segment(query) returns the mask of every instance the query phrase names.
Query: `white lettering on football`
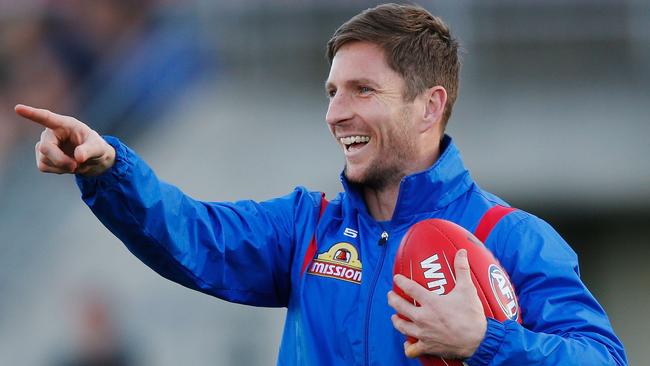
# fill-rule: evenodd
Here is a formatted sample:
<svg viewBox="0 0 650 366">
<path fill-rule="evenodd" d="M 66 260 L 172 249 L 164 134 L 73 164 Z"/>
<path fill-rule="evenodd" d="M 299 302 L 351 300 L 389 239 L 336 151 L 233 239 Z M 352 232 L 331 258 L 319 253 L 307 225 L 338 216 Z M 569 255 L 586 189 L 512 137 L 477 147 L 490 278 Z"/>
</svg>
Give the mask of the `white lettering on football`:
<svg viewBox="0 0 650 366">
<path fill-rule="evenodd" d="M 445 290 L 444 286 L 448 283 L 446 279 L 443 272 L 441 271 L 442 267 L 438 262 L 438 256 L 439 255 L 435 254 L 430 257 L 424 260 L 420 263 L 421 267 L 424 271 L 424 277 L 428 279 L 434 280 L 427 282 L 427 287 L 433 292 L 439 295 L 445 294 Z"/>
<path fill-rule="evenodd" d="M 491 264 L 489 271 L 492 278 L 492 285 L 496 281 L 497 286 L 506 303 L 504 304 L 501 298 L 497 297 L 497 299 L 501 306 L 503 310 L 510 319 L 515 319 L 517 315 L 517 304 L 515 299 L 515 295 L 509 282 L 503 273 L 499 268 Z M 494 286 L 493 289 L 494 292 Z"/>
</svg>

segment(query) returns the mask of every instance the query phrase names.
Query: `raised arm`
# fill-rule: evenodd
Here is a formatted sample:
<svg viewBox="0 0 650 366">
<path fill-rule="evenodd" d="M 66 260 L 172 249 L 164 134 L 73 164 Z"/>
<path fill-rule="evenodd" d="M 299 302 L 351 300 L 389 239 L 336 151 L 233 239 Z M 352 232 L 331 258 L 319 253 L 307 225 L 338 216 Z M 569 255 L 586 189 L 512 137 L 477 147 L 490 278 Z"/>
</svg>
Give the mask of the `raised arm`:
<svg viewBox="0 0 650 366">
<path fill-rule="evenodd" d="M 285 196 L 267 201 L 209 202 L 198 201 L 183 193 L 180 189 L 159 179 L 148 165 L 130 149 L 114 137 L 102 137 L 80 121 L 44 110 L 18 105 L 15 110 L 18 114 L 46 127 L 36 147 L 38 168 L 43 172 L 63 174 L 74 172 L 84 201 L 103 224 L 126 245 L 129 250 L 143 262 L 163 276 L 185 286 L 229 301 L 262 306 L 286 307 L 291 289 L 294 256 L 305 247 L 314 229 L 322 195 L 300 188 Z"/>
</svg>

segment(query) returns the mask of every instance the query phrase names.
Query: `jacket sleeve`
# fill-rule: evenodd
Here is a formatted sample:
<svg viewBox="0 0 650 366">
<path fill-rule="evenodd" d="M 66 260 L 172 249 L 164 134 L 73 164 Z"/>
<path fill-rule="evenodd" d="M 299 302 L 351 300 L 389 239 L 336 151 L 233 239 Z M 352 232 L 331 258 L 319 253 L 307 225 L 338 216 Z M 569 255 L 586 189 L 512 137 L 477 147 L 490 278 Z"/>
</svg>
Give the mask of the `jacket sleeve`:
<svg viewBox="0 0 650 366">
<path fill-rule="evenodd" d="M 162 276 L 185 286 L 229 301 L 259 306 L 286 307 L 291 287 L 291 269 L 296 245 L 296 230 L 307 232 L 314 227 L 320 203 L 320 193 L 311 193 L 300 187 L 287 196 L 263 202 L 243 201 L 228 203 L 203 202 L 192 199 L 177 188 L 158 179 L 151 169 L 131 150 L 115 138 L 106 136 L 105 140 L 116 149 L 116 161 L 113 167 L 99 177 L 76 177 L 84 201 L 103 224 L 122 241 L 135 256 Z"/>
<path fill-rule="evenodd" d="M 628 365 L 623 346 L 616 336 L 604 311 L 580 279 L 577 256 L 565 241 L 544 221 L 525 213 L 518 213 L 505 218 L 514 222 L 511 230 L 494 230 L 495 237 L 487 240 L 486 245 L 492 249 L 508 273 L 517 292 L 522 315 L 523 325 L 513 321 L 500 322 L 489 318 L 485 339 L 471 358 L 465 361 L 469 366 L 488 365 Z"/>
</svg>

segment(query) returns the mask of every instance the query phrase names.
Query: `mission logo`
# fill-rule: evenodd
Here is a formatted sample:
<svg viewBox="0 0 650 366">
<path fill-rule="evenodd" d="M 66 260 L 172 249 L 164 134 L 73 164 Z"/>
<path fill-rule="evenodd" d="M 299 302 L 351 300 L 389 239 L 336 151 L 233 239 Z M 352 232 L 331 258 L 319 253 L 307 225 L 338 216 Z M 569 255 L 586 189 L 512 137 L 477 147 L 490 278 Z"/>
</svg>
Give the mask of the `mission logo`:
<svg viewBox="0 0 650 366">
<path fill-rule="evenodd" d="M 328 251 L 318 255 L 312 262 L 307 272 L 310 274 L 337 279 L 359 284 L 361 283 L 362 269 L 362 264 L 358 257 L 358 253 L 356 249 L 352 244 L 345 242 L 339 242 L 331 247 Z"/>
</svg>

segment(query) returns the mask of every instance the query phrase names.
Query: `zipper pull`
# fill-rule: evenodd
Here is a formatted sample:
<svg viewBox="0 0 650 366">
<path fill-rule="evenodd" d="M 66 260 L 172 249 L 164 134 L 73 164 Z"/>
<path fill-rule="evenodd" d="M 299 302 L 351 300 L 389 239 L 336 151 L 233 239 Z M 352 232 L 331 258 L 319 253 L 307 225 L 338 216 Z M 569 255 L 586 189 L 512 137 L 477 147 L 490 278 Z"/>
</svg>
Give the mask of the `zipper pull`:
<svg viewBox="0 0 650 366">
<path fill-rule="evenodd" d="M 382 246 L 385 245 L 388 240 L 389 236 L 387 232 L 385 231 L 384 230 L 381 234 L 381 236 L 378 242 L 378 245 Z"/>
</svg>

